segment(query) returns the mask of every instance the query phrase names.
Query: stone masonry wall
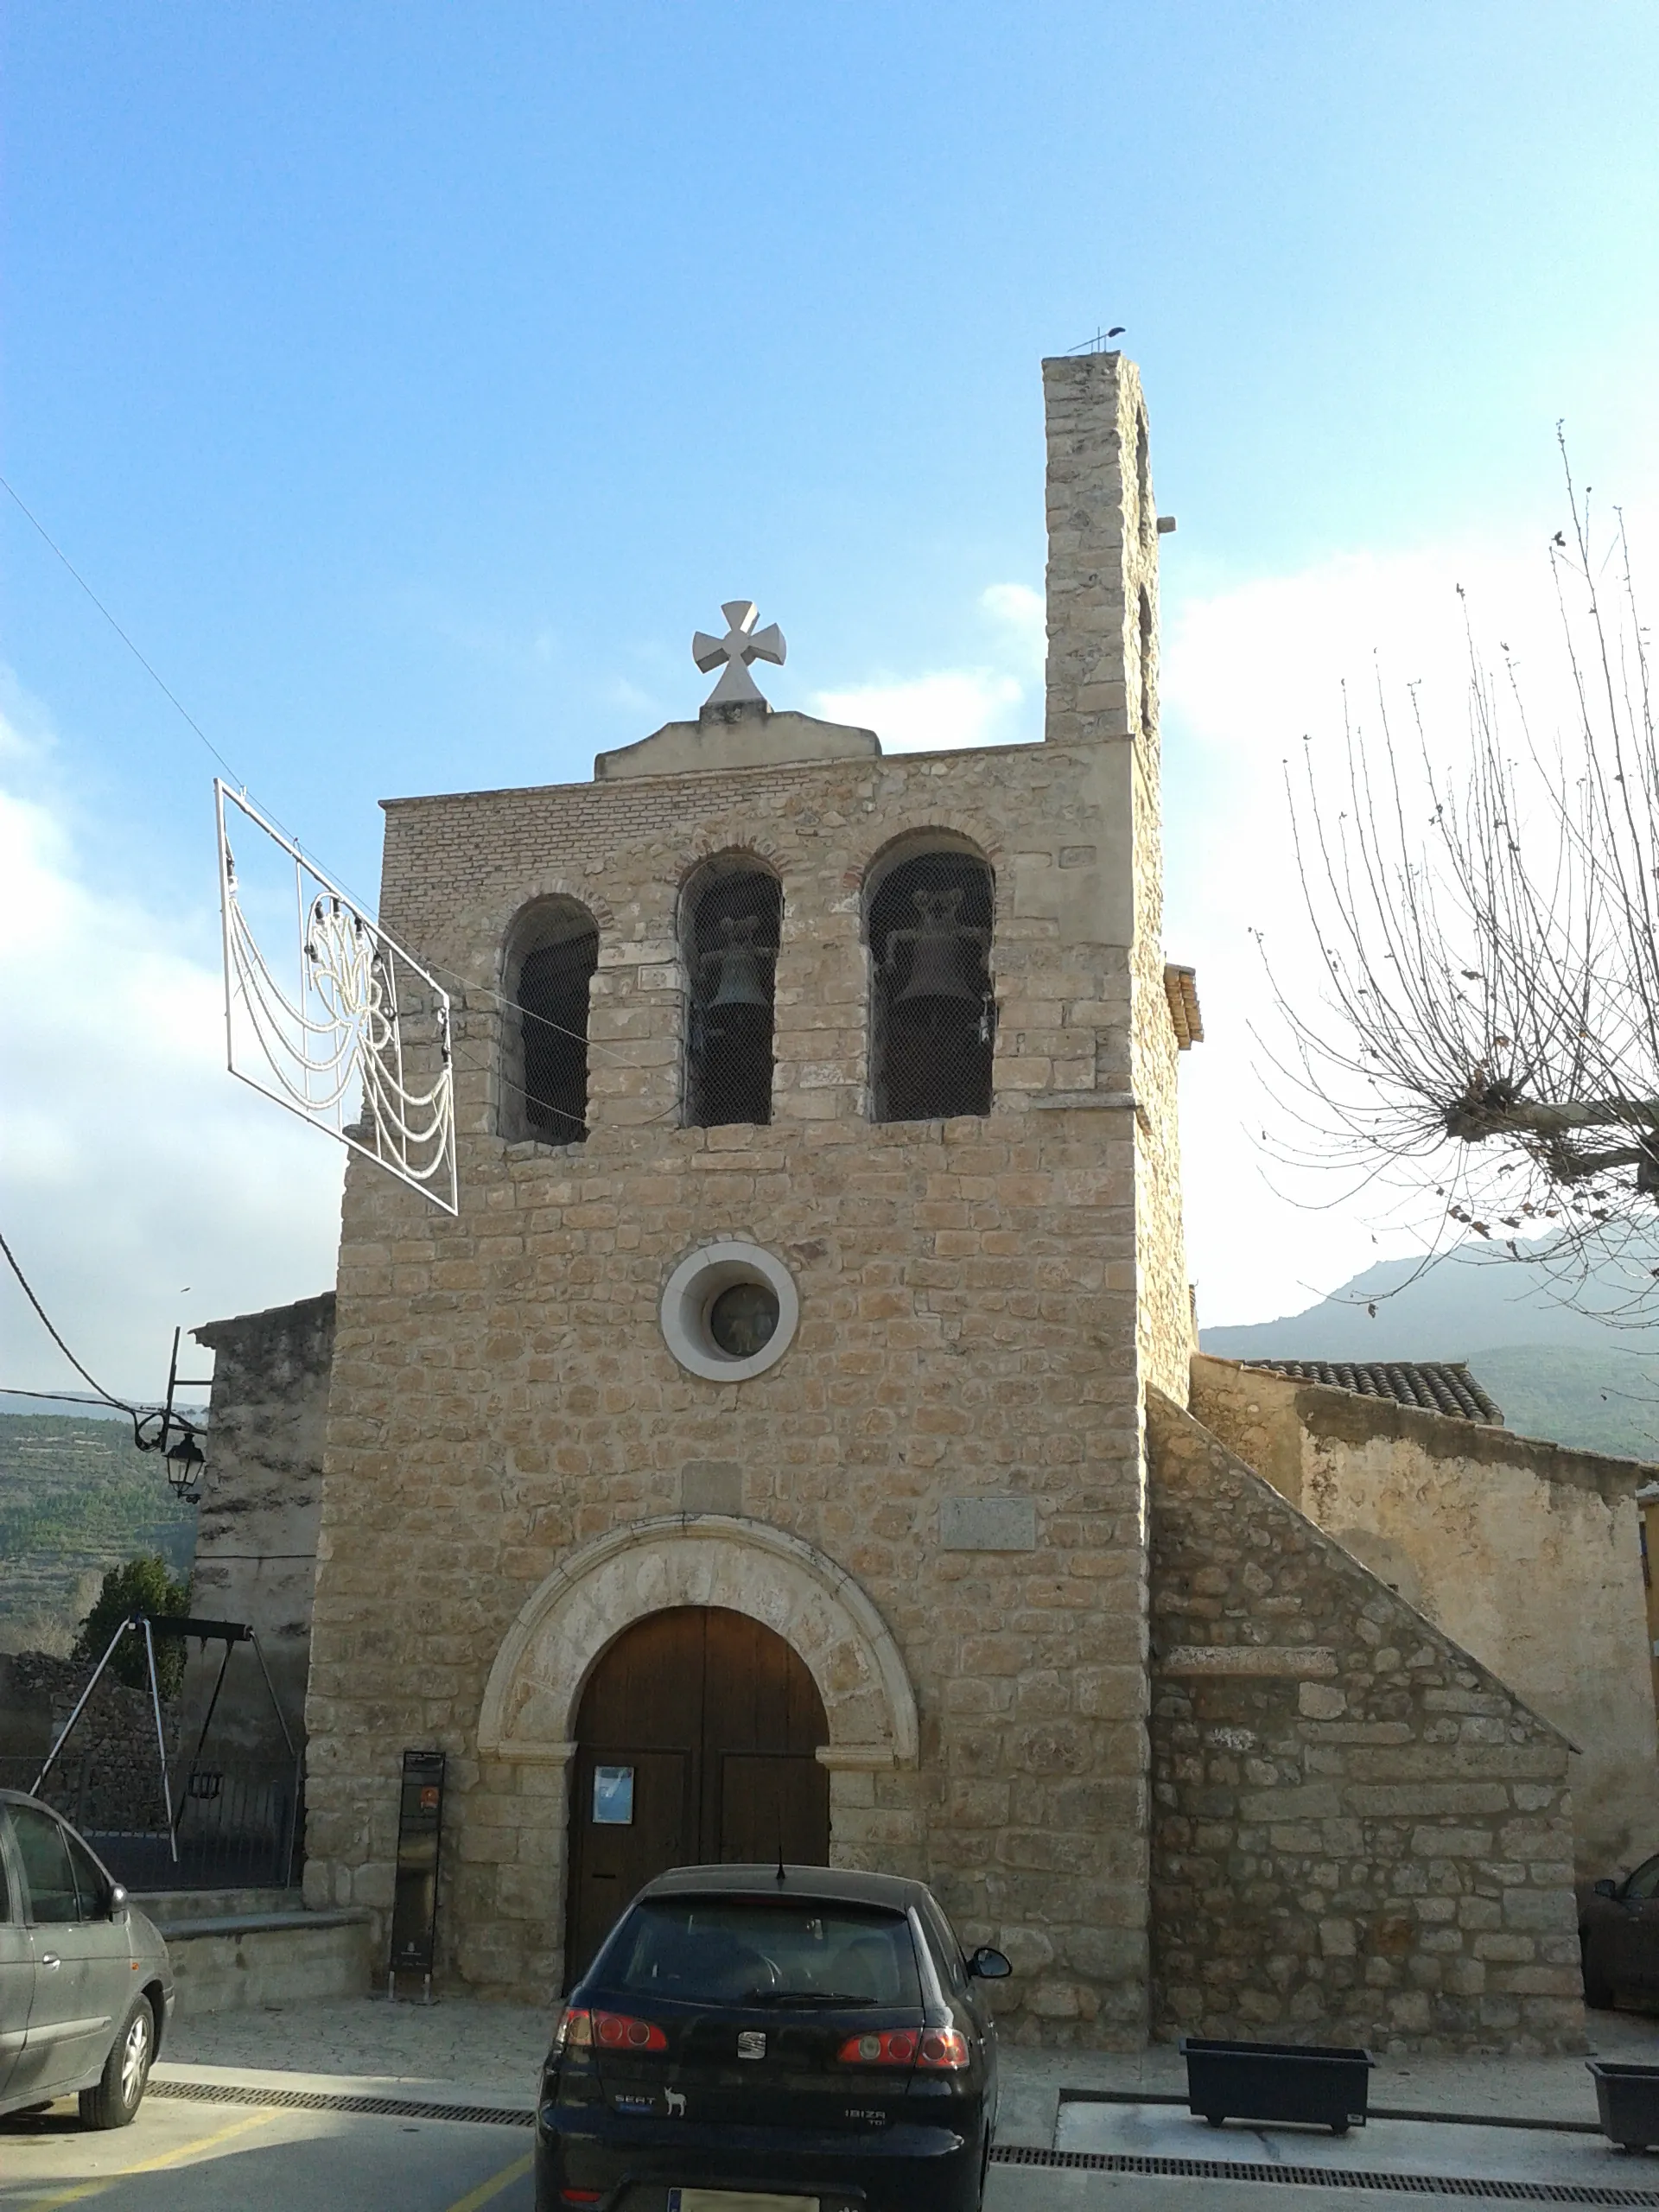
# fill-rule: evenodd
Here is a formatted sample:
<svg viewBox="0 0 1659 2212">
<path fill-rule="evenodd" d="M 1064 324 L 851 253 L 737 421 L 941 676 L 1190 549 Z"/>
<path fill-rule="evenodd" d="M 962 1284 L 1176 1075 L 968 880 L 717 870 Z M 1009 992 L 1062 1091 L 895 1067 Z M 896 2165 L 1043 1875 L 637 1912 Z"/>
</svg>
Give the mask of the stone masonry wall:
<svg viewBox="0 0 1659 2212">
<path fill-rule="evenodd" d="M 1178 1075 L 1179 1054 L 1165 988 L 1161 925 L 1161 837 L 1156 778 L 1144 765 L 1144 754 L 1156 749 L 1155 734 L 1135 747 L 1137 938 L 1133 963 L 1129 1077 L 1136 1104 L 1138 1303 L 1141 1362 L 1146 1378 L 1177 1402 L 1185 1403 L 1195 1344 L 1192 1300 L 1185 1263 Z"/>
<path fill-rule="evenodd" d="M 41 1793 L 68 1817 L 91 1830 L 107 1825 L 165 1828 L 165 1816 L 155 1710 L 149 1689 L 129 1687 L 105 1671 Z M 37 1651 L 0 1656 L 0 1781 L 3 1785 L 29 1790 L 88 1684 L 97 1662 L 65 1659 Z M 181 1744 L 178 1703 L 168 1700 L 161 1711 L 169 1767 L 175 1762 Z"/>
<path fill-rule="evenodd" d="M 1071 745 L 827 763 L 399 803 L 390 810 L 382 913 L 391 930 L 461 981 L 457 1065 L 462 1214 L 452 1222 L 355 1159 L 347 1173 L 310 1695 L 308 1892 L 385 1910 L 391 1897 L 399 1751 L 429 1744 L 452 1755 L 441 1924 L 447 1969 L 475 1987 L 548 1999 L 563 1980 L 563 1774 L 478 1757 L 475 1734 L 486 1674 L 521 1605 L 580 1545 L 639 1520 L 680 1511 L 710 1463 L 734 1471 L 739 1511 L 815 1545 L 858 1580 L 899 1643 L 922 1715 L 917 1768 L 831 1772 L 832 1848 L 842 1860 L 925 1872 L 974 1936 L 1002 1942 L 1022 1969 L 1001 2010 L 1014 2035 L 1132 2044 L 1144 2033 L 1146 1856 L 1145 1613 L 1133 1112 L 1094 1085 L 1127 1028 L 1132 861 L 1124 747 Z M 997 1096 L 985 1118 L 877 1127 L 866 1119 L 864 871 L 896 836 L 940 826 L 975 838 L 996 871 Z M 678 885 L 705 855 L 741 845 L 765 855 L 785 885 L 772 1123 L 705 1130 L 677 1126 L 683 989 L 674 925 Z M 600 920 L 588 1144 L 550 1148 L 496 1136 L 497 965 L 515 912 L 550 890 L 582 898 Z M 778 1366 L 741 1387 L 696 1380 L 671 1358 L 657 1319 L 664 1279 L 689 1249 L 727 1235 L 752 1238 L 788 1262 L 802 1295 L 799 1336 Z M 944 1548 L 944 1502 L 989 1496 L 1031 1502 L 1034 1546 L 997 1552 Z"/>
<path fill-rule="evenodd" d="M 1153 2031 L 1424 2050 L 1582 2050 L 1567 1744 L 1554 1729 L 1304 1516 L 1189 1415 L 1154 1392 L 1150 1398 L 1154 1819 L 1152 1884 Z"/>
<path fill-rule="evenodd" d="M 302 1746 L 322 1484 L 322 1463 L 335 1319 L 333 1292 L 285 1306 L 203 1325 L 192 1333 L 216 1354 L 192 1595 L 195 1611 L 203 1616 L 246 1622 L 254 1627 L 286 1725 L 297 1747 Z M 215 1706 L 204 1755 L 207 1763 L 287 1766 L 288 1751 L 257 1661 L 251 1649 L 233 1649 Z M 219 1677 L 224 1647 L 189 1645 L 181 1701 L 186 1727 L 199 1730 Z"/>
<path fill-rule="evenodd" d="M 1125 739 L 1141 733 L 1139 586 L 1149 584 L 1156 613 L 1156 512 L 1152 495 L 1144 400 L 1136 366 L 1120 353 L 1109 353 L 1051 358 L 1043 363 L 1047 456 L 1046 493 L 1048 549 L 1046 583 L 1047 626 L 1046 736 L 1051 743 Z"/>
<path fill-rule="evenodd" d="M 1659 1770 L 1636 1490 L 1651 1469 L 1516 1435 L 1499 1426 L 1467 1422 L 1204 1357 L 1192 1363 L 1193 1413 L 1305 1513 L 1563 1732 L 1574 1748 L 1570 1765 L 1579 1875 L 1591 1880 L 1647 1857 L 1659 1827 Z"/>
<path fill-rule="evenodd" d="M 1120 753 L 1121 793 L 1133 830 L 1131 1025 L 1103 1034 L 1096 1084 L 1132 1096 L 1137 1116 L 1137 1254 L 1140 1270 L 1140 1351 L 1146 1374 L 1173 1397 L 1184 1403 L 1193 1340 L 1182 1234 L 1175 1041 L 1164 994 L 1158 694 L 1158 536 L 1143 393 L 1135 365 L 1117 353 L 1053 359 L 1044 364 L 1047 432 L 1048 627 L 1046 737 L 1052 745 L 1088 739 Z M 1143 596 L 1150 621 L 1143 638 L 1140 616 Z"/>
</svg>

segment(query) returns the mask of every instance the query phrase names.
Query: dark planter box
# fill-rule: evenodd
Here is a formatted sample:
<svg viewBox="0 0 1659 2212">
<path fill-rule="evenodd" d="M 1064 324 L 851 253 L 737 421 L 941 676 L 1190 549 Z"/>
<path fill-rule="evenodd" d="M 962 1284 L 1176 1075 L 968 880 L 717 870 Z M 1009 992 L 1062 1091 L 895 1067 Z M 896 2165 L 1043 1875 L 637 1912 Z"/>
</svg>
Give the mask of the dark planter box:
<svg viewBox="0 0 1659 2212">
<path fill-rule="evenodd" d="M 1326 2126 L 1338 2136 L 1366 2120 L 1371 2054 L 1359 2049 L 1182 2037 L 1179 2047 L 1187 2063 L 1189 2108 L 1217 2126 L 1229 2118 Z"/>
<path fill-rule="evenodd" d="M 1595 2081 L 1600 2126 L 1605 2135 L 1624 2149 L 1644 2150 L 1659 2141 L 1659 2066 L 1595 2060 L 1586 2063 Z"/>
</svg>

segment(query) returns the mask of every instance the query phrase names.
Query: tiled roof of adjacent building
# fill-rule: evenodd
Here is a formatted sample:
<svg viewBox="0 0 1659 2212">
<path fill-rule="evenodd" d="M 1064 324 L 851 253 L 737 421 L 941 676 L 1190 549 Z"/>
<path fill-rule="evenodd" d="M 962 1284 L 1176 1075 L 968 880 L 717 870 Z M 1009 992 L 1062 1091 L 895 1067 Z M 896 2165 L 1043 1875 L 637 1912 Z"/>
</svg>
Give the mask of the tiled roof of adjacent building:
<svg viewBox="0 0 1659 2212">
<path fill-rule="evenodd" d="M 1391 1400 L 1407 1406 L 1481 1423 L 1503 1426 L 1504 1414 L 1462 1363 L 1422 1362 L 1376 1362 L 1357 1363 L 1258 1358 L 1241 1362 L 1245 1367 L 1268 1370 L 1293 1379 Z"/>
</svg>

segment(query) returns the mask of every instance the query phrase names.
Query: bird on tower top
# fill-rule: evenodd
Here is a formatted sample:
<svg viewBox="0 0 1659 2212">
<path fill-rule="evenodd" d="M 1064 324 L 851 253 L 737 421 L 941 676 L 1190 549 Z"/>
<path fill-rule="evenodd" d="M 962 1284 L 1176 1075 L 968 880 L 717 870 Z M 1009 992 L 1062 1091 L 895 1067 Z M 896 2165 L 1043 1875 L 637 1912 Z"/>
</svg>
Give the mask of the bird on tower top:
<svg viewBox="0 0 1659 2212">
<path fill-rule="evenodd" d="M 758 659 L 782 666 L 787 654 L 785 637 L 775 623 L 757 631 L 758 607 L 753 601 L 724 602 L 721 610 L 728 626 L 721 639 L 700 631 L 694 634 L 691 649 L 696 667 L 706 674 L 721 666 L 721 677 L 705 703 L 705 708 L 766 702 L 750 671 L 749 664 Z"/>
</svg>

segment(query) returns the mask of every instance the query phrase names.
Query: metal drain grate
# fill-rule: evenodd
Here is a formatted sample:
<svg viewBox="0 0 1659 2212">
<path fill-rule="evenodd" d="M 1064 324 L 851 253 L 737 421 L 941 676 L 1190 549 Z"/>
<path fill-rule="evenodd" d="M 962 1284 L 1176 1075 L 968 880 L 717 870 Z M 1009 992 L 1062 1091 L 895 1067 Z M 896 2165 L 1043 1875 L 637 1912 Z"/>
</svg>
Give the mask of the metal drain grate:
<svg viewBox="0 0 1659 2212">
<path fill-rule="evenodd" d="M 1251 2182 L 1523 2202 L 1637 2209 L 1659 2207 L 1659 2190 L 1585 2183 L 1514 2181 L 1347 2169 L 1051 2150 L 1033 2146 L 997 2145 L 991 2152 L 992 2163 L 1006 2165 L 1214 2181 Z M 152 2096 L 221 2104 L 313 2110 L 527 2128 L 535 2125 L 533 2109 L 450 2105 L 415 2099 L 261 2088 L 151 2077 L 148 2093 Z"/>
<path fill-rule="evenodd" d="M 1324 2188 L 1478 2198 L 1508 2202 L 1635 2208 L 1659 2207 L 1659 2190 L 1609 2185 L 1497 2180 L 1319 2167 L 1050 2150 L 1009 2145 L 993 2149 L 993 2164 L 1205 2180 L 1268 2183 Z"/>
<path fill-rule="evenodd" d="M 445 2104 L 414 2099 L 283 2089 L 151 2077 L 147 2091 L 152 2096 L 212 2103 L 312 2110 L 527 2127 L 534 2126 L 534 2110 Z"/>
</svg>

